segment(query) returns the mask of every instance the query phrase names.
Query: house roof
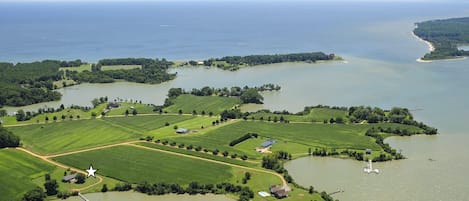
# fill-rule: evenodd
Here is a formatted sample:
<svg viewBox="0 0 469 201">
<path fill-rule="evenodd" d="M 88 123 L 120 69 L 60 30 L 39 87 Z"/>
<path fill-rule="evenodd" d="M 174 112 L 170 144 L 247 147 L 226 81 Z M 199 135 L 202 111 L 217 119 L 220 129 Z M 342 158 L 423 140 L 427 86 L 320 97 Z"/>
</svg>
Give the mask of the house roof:
<svg viewBox="0 0 469 201">
<path fill-rule="evenodd" d="M 187 133 L 189 130 L 185 128 L 179 128 L 175 131 L 178 133 Z"/>
<path fill-rule="evenodd" d="M 263 142 L 261 145 L 261 146 L 265 148 L 266 147 L 268 147 L 274 144 L 275 142 L 276 144 L 276 141 L 272 139 L 268 139 L 268 140 Z"/>
<path fill-rule="evenodd" d="M 271 193 L 277 196 L 278 197 L 286 197 L 288 195 L 288 191 L 290 190 L 288 186 L 278 186 L 274 185 L 270 187 L 270 189 Z"/>
<path fill-rule="evenodd" d="M 76 174 L 72 174 L 64 176 L 62 180 L 65 181 L 69 181 L 75 178 L 76 176 Z"/>
</svg>

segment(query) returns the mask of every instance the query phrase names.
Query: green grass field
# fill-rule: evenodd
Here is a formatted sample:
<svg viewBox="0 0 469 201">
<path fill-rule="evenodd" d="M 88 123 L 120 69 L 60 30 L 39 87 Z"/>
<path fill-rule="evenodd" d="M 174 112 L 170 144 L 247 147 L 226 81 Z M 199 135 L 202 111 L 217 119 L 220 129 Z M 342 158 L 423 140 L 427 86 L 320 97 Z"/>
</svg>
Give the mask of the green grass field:
<svg viewBox="0 0 469 201">
<path fill-rule="evenodd" d="M 231 167 L 199 160 L 177 156 L 170 154 L 127 146 L 120 146 L 59 157 L 53 159 L 76 168 L 85 169 L 92 163 L 99 170 L 99 174 L 120 180 L 127 181 L 133 183 L 139 183 L 145 181 L 154 183 L 158 182 L 177 183 L 185 185 L 193 181 L 197 181 L 201 183 L 216 183 L 230 180 L 232 176 Z"/>
<path fill-rule="evenodd" d="M 91 71 L 91 64 L 82 64 L 81 66 L 77 67 L 62 67 L 58 69 L 60 70 L 67 71 L 65 70 L 74 71 L 81 72 L 85 70 Z"/>
<path fill-rule="evenodd" d="M 170 125 L 174 125 L 180 122 L 191 119 L 195 118 L 194 116 L 182 115 L 158 115 L 140 116 L 136 116 L 120 117 L 107 117 L 103 120 L 118 124 L 122 126 L 126 127 L 143 132 L 147 132 L 164 127 L 166 122 L 170 123 Z"/>
<path fill-rule="evenodd" d="M 63 114 L 66 117 L 64 121 L 76 120 L 78 119 L 77 115 L 79 115 L 81 120 L 82 119 L 90 119 L 92 116 L 92 112 L 95 112 L 96 114 L 100 114 L 103 109 L 105 108 L 106 104 L 101 104 L 97 106 L 97 107 L 85 112 L 85 111 L 78 109 L 65 109 L 61 111 L 52 113 L 46 113 L 40 114 L 27 121 L 16 121 L 16 117 L 14 116 L 1 117 L 2 120 L 4 120 L 4 125 L 8 126 L 11 125 L 26 124 L 30 124 L 45 123 L 46 121 L 46 117 L 50 118 L 49 119 L 48 123 L 52 123 L 54 122 L 53 118 L 54 116 L 58 117 L 56 122 L 61 122 L 62 120 L 61 118 Z M 70 115 L 72 115 L 72 119 L 71 120 Z"/>
<path fill-rule="evenodd" d="M 372 127 L 396 127 L 414 129 L 418 128 L 410 126 L 395 124 L 328 124 L 306 123 L 292 123 L 288 124 L 280 123 L 274 123 L 255 121 L 243 121 L 231 124 L 209 132 L 205 134 L 199 134 L 188 136 L 179 136 L 168 139 L 180 143 L 191 144 L 195 146 L 201 146 L 210 150 L 217 149 L 221 151 L 226 150 L 231 153 L 246 154 L 251 158 L 258 159 L 263 156 L 259 153 L 255 152 L 255 148 L 260 146 L 263 141 L 269 138 L 275 139 L 278 142 L 272 146 L 272 150 L 282 150 L 287 151 L 293 154 L 307 153 L 309 147 L 314 148 L 326 148 L 362 150 L 369 148 L 378 151 L 382 151 L 381 147 L 376 144 L 374 139 L 363 135 L 365 131 Z M 240 137 L 247 133 L 257 133 L 261 136 L 257 139 L 251 139 L 232 147 L 228 145 L 231 141 Z"/>
<path fill-rule="evenodd" d="M 140 65 L 112 65 L 108 66 L 102 66 L 101 69 L 102 71 L 113 70 L 125 70 L 136 69 L 140 69 L 143 67 Z"/>
<path fill-rule="evenodd" d="M 24 147 L 34 152 L 42 154 L 47 154 L 60 153 L 80 149 L 87 148 L 134 139 L 138 139 L 142 134 L 130 129 L 127 129 L 119 126 L 115 126 L 106 121 L 99 119 L 94 119 L 90 120 L 79 120 L 42 124 L 26 125 L 28 126 L 9 127 L 8 129 L 21 138 Z"/>
<path fill-rule="evenodd" d="M 54 160 L 82 169 L 88 167 L 91 162 L 98 170 L 99 174 L 116 179 L 133 183 L 139 183 L 145 181 L 152 183 L 162 182 L 173 183 L 178 183 L 182 185 L 186 185 L 192 181 L 196 181 L 203 184 L 214 184 L 224 182 L 229 182 L 238 185 L 245 185 L 250 187 L 254 192 L 263 191 L 267 191 L 270 184 L 281 184 L 281 180 L 278 177 L 271 174 L 220 164 L 189 158 L 182 157 L 156 151 L 127 146 L 119 146 L 100 150 L 87 152 L 54 158 Z M 309 195 L 306 191 L 299 189 L 295 189 L 296 192 L 292 192 L 290 197 L 284 200 L 304 200 L 304 198 L 311 199 L 322 200 L 317 194 L 313 195 Z M 246 184 L 242 184 L 241 181 L 247 171 L 251 173 L 251 178 Z M 256 194 L 254 200 L 274 200 L 274 198 L 262 198 Z"/>
<path fill-rule="evenodd" d="M 106 115 L 110 116 L 117 115 L 125 115 L 125 111 L 128 110 L 129 112 L 129 116 L 131 116 L 134 109 L 137 110 L 137 114 L 151 114 L 156 113 L 153 111 L 153 107 L 146 104 L 134 103 L 123 102 L 119 102 L 120 106 L 119 108 L 115 108 L 110 110 Z"/>
<path fill-rule="evenodd" d="M 193 156 L 215 160 L 229 163 L 248 167 L 261 167 L 257 164 L 251 163 L 243 161 L 239 158 L 239 156 L 235 159 L 233 159 L 229 156 L 224 158 L 220 152 L 218 155 L 214 155 L 210 152 L 204 153 L 206 152 L 200 151 L 194 151 L 195 147 L 191 150 L 187 150 L 186 147 L 190 145 L 187 145 L 183 148 L 179 148 L 176 146 L 173 147 L 171 146 L 154 143 L 142 142 L 140 142 L 136 143 L 136 144 L 152 148 L 170 151 L 173 152 L 180 153 Z"/>
<path fill-rule="evenodd" d="M 292 122 L 322 122 L 325 120 L 329 121 L 332 118 L 342 117 L 345 121 L 346 120 L 347 112 L 342 110 L 326 108 L 313 108 L 309 114 L 305 115 L 286 115 L 269 113 L 261 112 L 250 115 L 250 117 L 254 117 L 257 121 L 258 120 L 262 117 L 266 122 L 270 116 L 272 121 L 275 117 L 277 117 L 278 121 L 282 115 L 286 121 L 287 120 L 288 120 Z"/>
<path fill-rule="evenodd" d="M 240 98 L 230 97 L 206 96 L 195 96 L 187 94 L 184 94 L 179 96 L 174 100 L 174 104 L 164 109 L 164 111 L 171 113 L 177 113 L 181 109 L 185 113 L 191 114 L 193 110 L 196 110 L 199 115 L 203 111 L 205 111 L 207 115 L 211 112 L 214 114 L 219 114 L 225 110 L 230 109 L 237 105 L 241 104 Z"/>
<path fill-rule="evenodd" d="M 179 128 L 185 128 L 190 130 L 190 133 L 184 135 L 190 135 L 198 133 L 204 133 L 217 128 L 215 127 L 217 126 L 212 126 L 212 122 L 216 120 L 217 118 L 218 117 L 198 116 L 195 118 L 190 118 L 184 121 L 174 122 L 168 122 L 172 124 L 171 125 L 147 132 L 146 134 L 150 135 L 156 138 L 156 139 L 164 137 L 174 137 L 179 136 L 182 134 L 177 134 L 175 129 L 173 128 L 176 126 Z M 189 117 L 193 117 L 194 116 L 186 115 L 182 115 L 180 116 L 185 116 L 185 118 Z M 203 126 L 204 128 L 201 127 Z"/>
<path fill-rule="evenodd" d="M 41 178 L 45 174 L 55 169 L 55 166 L 51 165 L 25 153 L 21 151 L 12 149 L 0 149 L 0 173 L 1 177 L 0 182 L 0 201 L 4 201 L 17 200 L 21 198 L 25 192 L 35 188 L 36 184 L 32 180 L 36 178 Z"/>
</svg>

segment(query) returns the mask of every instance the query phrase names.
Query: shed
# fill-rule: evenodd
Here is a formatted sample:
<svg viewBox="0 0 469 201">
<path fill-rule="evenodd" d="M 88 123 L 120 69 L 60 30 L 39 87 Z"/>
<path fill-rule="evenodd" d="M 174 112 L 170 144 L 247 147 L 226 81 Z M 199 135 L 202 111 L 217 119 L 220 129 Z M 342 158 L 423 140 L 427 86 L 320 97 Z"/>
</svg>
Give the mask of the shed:
<svg viewBox="0 0 469 201">
<path fill-rule="evenodd" d="M 69 174 L 71 175 L 67 175 L 62 178 L 62 182 L 72 182 L 72 180 L 74 180 L 77 174 Z"/>
<path fill-rule="evenodd" d="M 370 153 L 371 155 L 372 151 L 371 149 L 367 149 L 366 148 L 365 153 L 369 155 Z"/>
<path fill-rule="evenodd" d="M 114 101 L 115 102 L 109 102 L 107 106 L 109 108 L 119 108 L 120 106 L 120 104 L 119 103 Z"/>
<path fill-rule="evenodd" d="M 189 132 L 189 130 L 185 128 L 178 128 L 176 131 L 176 133 L 181 134 L 185 134 Z"/>
<path fill-rule="evenodd" d="M 268 140 L 264 141 L 261 145 L 261 147 L 266 148 L 272 146 L 275 142 L 276 144 L 276 141 L 272 139 L 269 138 Z"/>
</svg>

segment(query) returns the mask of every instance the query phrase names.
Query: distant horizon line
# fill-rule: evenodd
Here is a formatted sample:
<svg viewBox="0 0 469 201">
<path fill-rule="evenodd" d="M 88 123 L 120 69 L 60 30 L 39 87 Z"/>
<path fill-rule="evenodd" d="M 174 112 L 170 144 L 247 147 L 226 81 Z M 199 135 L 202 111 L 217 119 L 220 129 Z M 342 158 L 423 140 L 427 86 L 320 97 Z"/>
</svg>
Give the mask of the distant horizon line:
<svg viewBox="0 0 469 201">
<path fill-rule="evenodd" d="M 271 1 L 278 2 L 283 2 L 287 3 L 294 2 L 329 2 L 355 3 L 394 3 L 392 2 L 399 3 L 426 3 L 447 2 L 451 3 L 457 2 L 462 3 L 466 1 L 462 0 L 0 0 L 0 3 L 117 3 L 124 2 L 129 3 L 152 2 L 190 2 L 194 3 L 201 2 L 219 2 L 217 3 L 226 2 L 273 2 Z"/>
</svg>

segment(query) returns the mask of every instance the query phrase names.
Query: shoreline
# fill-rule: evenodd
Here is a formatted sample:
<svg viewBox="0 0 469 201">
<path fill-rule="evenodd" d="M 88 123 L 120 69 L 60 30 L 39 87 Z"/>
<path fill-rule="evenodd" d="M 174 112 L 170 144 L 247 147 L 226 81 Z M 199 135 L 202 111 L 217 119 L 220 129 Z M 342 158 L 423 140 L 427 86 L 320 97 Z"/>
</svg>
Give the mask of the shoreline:
<svg viewBox="0 0 469 201">
<path fill-rule="evenodd" d="M 426 44 L 427 44 L 429 51 L 431 52 L 435 50 L 435 48 L 432 43 L 421 38 L 414 33 L 414 31 L 411 32 L 411 33 L 418 41 L 423 42 Z M 422 57 L 420 57 L 416 59 L 417 62 L 422 63 L 430 63 L 434 61 L 430 60 L 423 60 Z M 419 27 L 416 24 L 415 28 Z"/>
</svg>

